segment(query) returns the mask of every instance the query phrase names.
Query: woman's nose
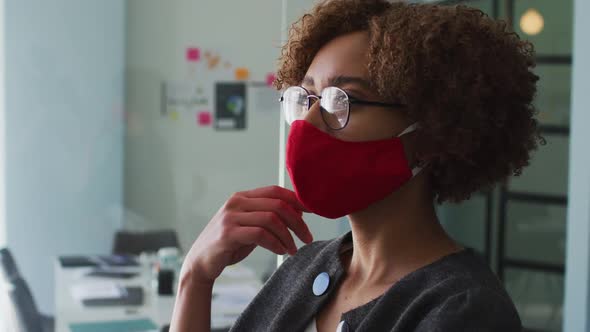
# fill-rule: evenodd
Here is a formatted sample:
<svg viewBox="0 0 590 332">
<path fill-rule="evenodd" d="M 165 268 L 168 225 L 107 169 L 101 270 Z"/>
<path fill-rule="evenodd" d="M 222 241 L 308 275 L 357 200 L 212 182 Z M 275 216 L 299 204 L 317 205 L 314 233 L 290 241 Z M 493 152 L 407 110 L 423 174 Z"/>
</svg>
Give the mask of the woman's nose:
<svg viewBox="0 0 590 332">
<path fill-rule="evenodd" d="M 310 99 L 310 103 L 314 103 L 310 107 L 308 111 L 302 119 L 313 125 L 317 128 L 327 133 L 328 129 L 322 118 L 320 102 L 316 99 Z"/>
</svg>

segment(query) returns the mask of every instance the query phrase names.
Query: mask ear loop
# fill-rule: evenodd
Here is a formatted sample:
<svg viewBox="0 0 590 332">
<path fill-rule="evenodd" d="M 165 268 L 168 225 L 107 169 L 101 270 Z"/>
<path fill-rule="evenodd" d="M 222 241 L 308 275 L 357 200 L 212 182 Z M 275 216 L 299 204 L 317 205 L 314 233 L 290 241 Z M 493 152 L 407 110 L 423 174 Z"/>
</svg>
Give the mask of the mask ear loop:
<svg viewBox="0 0 590 332">
<path fill-rule="evenodd" d="M 416 122 L 409 126 L 398 135 L 397 137 L 400 137 L 404 135 L 412 132 L 415 131 L 420 128 L 420 127 L 419 123 Z"/>
<path fill-rule="evenodd" d="M 400 137 L 404 135 L 415 131 L 420 128 L 420 127 L 419 123 L 415 122 L 400 133 L 397 137 Z M 425 166 L 419 166 L 421 167 L 416 166 L 418 167 L 415 167 L 411 170 L 412 174 L 413 177 L 417 175 L 424 167 Z"/>
</svg>

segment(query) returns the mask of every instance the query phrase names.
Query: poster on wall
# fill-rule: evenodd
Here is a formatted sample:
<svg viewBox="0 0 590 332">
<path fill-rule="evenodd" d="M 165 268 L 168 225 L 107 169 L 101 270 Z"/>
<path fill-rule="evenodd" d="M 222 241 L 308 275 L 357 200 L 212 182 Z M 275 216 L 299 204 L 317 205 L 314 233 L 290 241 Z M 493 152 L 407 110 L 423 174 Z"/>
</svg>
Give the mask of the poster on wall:
<svg viewBox="0 0 590 332">
<path fill-rule="evenodd" d="M 195 109 L 206 108 L 209 102 L 207 96 L 202 87 L 203 84 L 197 84 L 196 82 L 178 81 L 164 81 L 161 85 L 161 115 L 165 116 L 169 116 L 172 114 L 192 113 Z"/>
<path fill-rule="evenodd" d="M 242 130 L 246 128 L 246 82 L 217 82 L 215 85 L 215 128 L 218 130 Z"/>
</svg>

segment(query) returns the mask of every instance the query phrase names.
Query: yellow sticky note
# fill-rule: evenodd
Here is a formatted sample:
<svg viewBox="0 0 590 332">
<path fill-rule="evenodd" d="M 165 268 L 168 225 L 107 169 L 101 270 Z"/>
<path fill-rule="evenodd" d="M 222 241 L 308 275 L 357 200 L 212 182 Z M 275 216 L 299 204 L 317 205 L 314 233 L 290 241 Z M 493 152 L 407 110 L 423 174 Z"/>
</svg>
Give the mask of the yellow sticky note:
<svg viewBox="0 0 590 332">
<path fill-rule="evenodd" d="M 249 71 L 247 68 L 241 67 L 235 69 L 235 76 L 236 80 L 247 80 L 249 77 Z"/>
<path fill-rule="evenodd" d="M 169 113 L 169 118 L 176 121 L 177 119 L 178 121 L 178 113 L 177 111 L 173 111 Z"/>
</svg>

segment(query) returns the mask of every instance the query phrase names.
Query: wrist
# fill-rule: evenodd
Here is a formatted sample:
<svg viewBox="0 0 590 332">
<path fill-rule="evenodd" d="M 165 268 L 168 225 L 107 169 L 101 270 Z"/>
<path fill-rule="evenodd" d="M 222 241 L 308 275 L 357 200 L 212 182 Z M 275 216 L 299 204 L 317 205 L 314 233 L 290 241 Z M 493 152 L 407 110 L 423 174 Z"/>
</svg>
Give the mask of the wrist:
<svg viewBox="0 0 590 332">
<path fill-rule="evenodd" d="M 205 290 L 213 288 L 214 280 L 211 280 L 199 275 L 193 268 L 189 268 L 181 270 L 179 277 L 179 291 L 194 289 Z"/>
</svg>

